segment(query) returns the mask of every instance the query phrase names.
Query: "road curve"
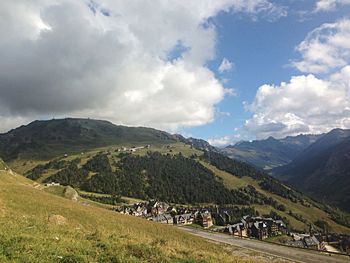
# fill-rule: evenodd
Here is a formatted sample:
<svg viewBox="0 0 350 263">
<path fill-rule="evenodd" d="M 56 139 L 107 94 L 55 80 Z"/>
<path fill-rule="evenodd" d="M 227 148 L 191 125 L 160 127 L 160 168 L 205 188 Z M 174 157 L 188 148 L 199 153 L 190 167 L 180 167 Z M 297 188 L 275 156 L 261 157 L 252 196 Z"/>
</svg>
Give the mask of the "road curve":
<svg viewBox="0 0 350 263">
<path fill-rule="evenodd" d="M 182 230 L 190 233 L 194 235 L 202 237 L 207 239 L 248 249 L 272 255 L 278 257 L 290 260 L 295 262 L 312 263 L 334 262 L 335 263 L 350 263 L 350 258 L 345 256 L 324 254 L 320 252 L 289 247 L 259 241 L 250 239 L 239 238 L 224 234 L 219 233 L 215 233 L 197 229 L 185 227 L 178 227 Z"/>
</svg>

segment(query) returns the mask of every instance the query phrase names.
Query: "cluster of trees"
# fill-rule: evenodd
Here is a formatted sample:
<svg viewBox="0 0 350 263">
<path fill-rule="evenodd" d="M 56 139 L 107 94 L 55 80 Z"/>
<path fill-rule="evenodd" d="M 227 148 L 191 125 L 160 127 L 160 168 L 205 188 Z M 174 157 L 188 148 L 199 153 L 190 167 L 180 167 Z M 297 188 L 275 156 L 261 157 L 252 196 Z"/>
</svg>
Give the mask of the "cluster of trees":
<svg viewBox="0 0 350 263">
<path fill-rule="evenodd" d="M 83 167 L 83 169 L 94 172 L 103 173 L 108 173 L 112 172 L 112 169 L 110 165 L 109 160 L 107 155 L 102 153 L 99 153 L 92 158 L 88 160 L 86 164 Z"/>
<path fill-rule="evenodd" d="M 65 168 L 59 171 L 53 175 L 47 178 L 43 181 L 44 183 L 57 182 L 58 182 L 63 185 L 69 185 L 75 187 L 79 187 L 87 180 L 89 172 L 87 170 L 83 169 L 79 169 L 77 164 L 75 163 L 77 162 L 70 162 L 68 166 Z"/>
<path fill-rule="evenodd" d="M 270 217 L 275 220 L 282 220 L 286 225 L 289 230 L 290 228 L 290 221 L 284 216 L 279 215 L 278 213 L 272 210 L 271 210 L 269 214 L 267 215 L 263 215 L 266 217 Z"/>
<path fill-rule="evenodd" d="M 255 216 L 259 216 L 259 212 L 252 207 L 248 206 L 249 207 L 241 207 L 235 206 L 231 208 L 226 208 L 225 206 L 224 210 L 225 212 L 230 215 L 230 217 L 231 223 L 235 223 L 239 221 L 240 221 L 241 218 L 246 215 Z"/>
<path fill-rule="evenodd" d="M 26 173 L 26 177 L 32 180 L 36 180 L 40 178 L 43 174 L 45 170 L 52 169 L 56 169 L 56 170 L 64 168 L 68 163 L 66 160 L 62 160 L 57 158 L 45 164 L 40 164 L 35 167 Z M 77 162 L 77 160 L 72 161 L 75 162 Z"/>
<path fill-rule="evenodd" d="M 169 202 L 182 203 L 209 203 L 226 204 L 230 203 L 247 204 L 246 197 L 241 191 L 228 189 L 220 182 L 216 180 L 214 173 L 196 161 L 185 157 L 181 154 L 173 155 L 163 155 L 157 152 L 150 152 L 145 156 L 135 156 L 131 155 L 123 157 L 118 164 L 119 178 L 121 179 L 120 186 L 124 195 L 142 198 L 155 198 Z"/>
<path fill-rule="evenodd" d="M 289 215 L 293 217 L 299 221 L 303 222 L 303 223 L 307 224 L 308 222 L 302 215 L 292 212 L 294 211 L 289 210 L 288 213 Z"/>
<path fill-rule="evenodd" d="M 280 211 L 285 211 L 286 209 L 286 207 L 282 204 L 278 203 L 276 200 L 271 197 L 268 197 L 261 193 L 256 190 L 253 186 L 249 185 L 241 189 L 248 197 L 249 203 L 252 204 L 269 205 Z"/>
<path fill-rule="evenodd" d="M 56 173 L 44 180 L 45 183 L 50 182 L 58 182 L 63 185 L 69 185 L 87 191 L 92 192 L 109 194 L 115 196 L 128 196 L 143 199 L 157 199 L 173 203 L 194 204 L 203 203 L 249 205 L 253 204 L 270 205 L 279 210 L 284 211 L 286 208 L 275 200 L 260 193 L 251 185 L 242 188 L 229 190 L 225 187 L 222 181 L 218 180 L 213 172 L 194 159 L 185 157 L 180 153 L 176 155 L 164 155 L 158 152 L 149 152 L 146 156 L 130 155 L 130 154 L 119 156 L 120 162 L 110 161 L 108 155 L 104 153 L 100 153 L 92 157 L 81 167 L 79 158 L 69 162 L 64 160 L 55 160 L 44 165 L 39 165 L 31 171 L 31 175 L 41 174 L 47 169 L 60 169 Z M 229 164 L 223 155 L 215 155 L 214 158 L 221 161 L 222 156 L 225 164 L 229 167 L 238 171 L 244 171 L 244 175 L 248 174 L 254 177 L 259 176 L 253 174 L 254 170 L 239 163 L 235 166 Z"/>
<path fill-rule="evenodd" d="M 211 151 L 205 151 L 203 157 L 206 161 L 215 166 L 219 169 L 230 173 L 235 176 L 240 177 L 247 176 L 260 181 L 259 186 L 263 189 L 272 193 L 276 194 L 280 196 L 288 199 L 294 202 L 300 200 L 298 193 L 288 188 L 273 178 L 249 165 L 232 159 L 219 153 Z M 281 206 L 279 206 L 279 210 L 283 211 Z"/>
<path fill-rule="evenodd" d="M 205 151 L 203 156 L 201 157 L 209 163 L 215 166 L 219 169 L 227 172 L 230 173 L 235 176 L 240 177 L 247 176 L 256 179 L 263 179 L 267 176 L 261 172 L 257 170 L 253 167 L 247 164 L 232 159 L 219 153 L 211 151 Z"/>
<path fill-rule="evenodd" d="M 339 224 L 343 225 L 347 227 L 350 227 L 350 215 L 347 213 L 342 212 L 338 210 L 332 209 L 329 212 L 330 215 L 332 220 Z"/>
<path fill-rule="evenodd" d="M 264 178 L 259 184 L 259 186 L 263 189 L 267 191 L 275 194 L 290 200 L 295 203 L 299 201 L 297 200 L 300 200 L 300 198 L 296 192 L 288 188 L 279 182 L 272 178 Z"/>
<path fill-rule="evenodd" d="M 318 219 L 318 221 L 317 219 L 314 223 L 314 225 L 320 228 L 325 234 L 330 232 L 331 230 L 332 232 L 332 229 L 330 225 L 326 221 Z"/>
<path fill-rule="evenodd" d="M 270 204 L 274 206 L 278 206 L 277 202 L 257 192 L 253 186 L 248 186 L 243 188 L 231 190 L 227 189 L 221 181 L 218 181 L 214 173 L 195 160 L 184 157 L 181 153 L 176 155 L 163 155 L 158 152 L 150 152 L 145 156 L 123 155 L 118 163 L 112 162 L 116 169 L 113 169 L 107 154 L 101 153 L 94 156 L 85 164 L 80 169 L 78 164 L 80 160 L 74 160 L 69 162 L 67 166 L 45 180 L 44 182 L 58 182 L 64 185 L 69 185 L 89 192 L 104 193 L 116 196 L 129 196 L 144 199 L 157 199 L 169 202 L 189 204 L 205 203 L 251 205 L 252 204 Z"/>
</svg>

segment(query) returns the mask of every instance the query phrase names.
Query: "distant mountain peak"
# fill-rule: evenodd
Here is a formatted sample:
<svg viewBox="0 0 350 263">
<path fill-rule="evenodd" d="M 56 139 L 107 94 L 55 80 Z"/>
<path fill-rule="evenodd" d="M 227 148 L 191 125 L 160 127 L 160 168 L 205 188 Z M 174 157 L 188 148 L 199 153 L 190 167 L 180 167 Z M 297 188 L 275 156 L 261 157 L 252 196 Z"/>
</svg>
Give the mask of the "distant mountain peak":
<svg viewBox="0 0 350 263">
<path fill-rule="evenodd" d="M 341 207 L 350 211 L 350 164 L 350 130 L 337 128 L 324 135 L 315 142 L 305 149 L 291 162 L 281 167 L 276 168 L 274 172 L 278 178 L 283 179 L 294 186 L 310 194 L 316 198 L 325 198 L 329 201 Z"/>
<path fill-rule="evenodd" d="M 239 142 L 234 145 L 231 145 L 221 150 L 226 155 L 234 159 L 249 163 L 259 168 L 268 170 L 288 163 L 294 159 L 297 155 L 316 140 L 322 137 L 322 135 L 299 135 L 295 136 L 289 136 L 281 139 L 277 139 L 271 136 L 264 140 L 244 141 Z"/>
</svg>

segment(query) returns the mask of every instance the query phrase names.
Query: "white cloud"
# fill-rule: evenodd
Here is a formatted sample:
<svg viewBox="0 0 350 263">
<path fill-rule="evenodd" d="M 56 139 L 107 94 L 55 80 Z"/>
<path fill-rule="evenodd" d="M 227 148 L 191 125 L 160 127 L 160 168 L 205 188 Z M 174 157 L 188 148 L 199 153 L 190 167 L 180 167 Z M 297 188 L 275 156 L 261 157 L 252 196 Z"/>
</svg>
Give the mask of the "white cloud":
<svg viewBox="0 0 350 263">
<path fill-rule="evenodd" d="M 337 73 L 332 75 L 326 80 L 319 79 L 313 75 L 306 75 L 292 77 L 289 83 L 282 83 L 278 86 L 264 85 L 258 89 L 254 102 L 251 104 L 246 104 L 246 109 L 253 113 L 253 117 L 245 122 L 245 128 L 250 132 L 256 135 L 258 139 L 273 136 L 279 138 L 289 135 L 296 135 L 302 133 L 319 133 L 326 132 L 335 127 L 346 128 L 350 128 L 350 66 L 347 66 Z"/>
<path fill-rule="evenodd" d="M 232 141 L 230 137 L 231 136 L 223 136 L 225 137 L 217 138 L 208 139 L 208 142 L 213 146 L 219 147 L 223 147 L 228 145 L 232 143 Z"/>
<path fill-rule="evenodd" d="M 332 11 L 336 10 L 338 6 L 350 4 L 350 0 L 318 0 L 315 7 L 314 12 L 323 12 Z"/>
<path fill-rule="evenodd" d="M 293 64 L 297 69 L 303 72 L 314 73 L 327 73 L 335 69 L 338 69 L 348 64 L 350 60 L 350 19 L 344 19 L 337 22 L 324 24 L 309 33 L 305 40 L 300 43 L 297 47 L 297 51 L 301 53 L 302 59 L 298 61 L 294 61 Z"/>
<path fill-rule="evenodd" d="M 245 109 L 254 115 L 244 124 L 248 133 L 255 134 L 257 138 L 265 138 L 271 135 L 278 138 L 290 135 L 296 135 L 302 133 L 319 133 L 326 132 L 336 127 L 345 128 L 350 128 L 350 20 L 344 19 L 334 23 L 324 24 L 310 33 L 303 42 L 298 45 L 297 50 L 302 54 L 302 59 L 293 63 L 301 71 L 307 73 L 323 73 L 321 78 L 313 74 L 295 76 L 287 83 L 283 82 L 278 86 L 264 84 L 258 90 L 252 104 L 245 103 Z"/>
<path fill-rule="evenodd" d="M 229 61 L 227 58 L 223 58 L 223 59 L 219 67 L 218 66 L 218 71 L 221 73 L 232 70 L 234 66 L 234 63 Z"/>
<path fill-rule="evenodd" d="M 330 11 L 335 9 L 336 7 L 336 0 L 320 0 L 316 2 L 315 12 L 326 11 Z"/>
<path fill-rule="evenodd" d="M 206 66 L 207 62 L 215 57 L 216 31 L 214 25 L 207 20 L 221 12 L 245 12 L 255 16 L 259 14 L 266 16 L 277 17 L 285 14 L 285 10 L 280 9 L 266 0 L 178 1 L 110 1 L 36 0 L 30 1 L 18 0 L 16 1 L 2 1 L 0 5 L 0 103 L 2 112 L 7 113 L 0 116 L 0 121 L 12 119 L 16 120 L 38 118 L 45 116 L 78 116 L 107 119 L 117 123 L 132 125 L 144 125 L 173 130 L 183 127 L 201 125 L 212 121 L 215 113 L 215 105 L 222 100 L 227 91 Z M 4 131 L 18 123 L 6 121 L 6 125 L 0 128 Z"/>
</svg>

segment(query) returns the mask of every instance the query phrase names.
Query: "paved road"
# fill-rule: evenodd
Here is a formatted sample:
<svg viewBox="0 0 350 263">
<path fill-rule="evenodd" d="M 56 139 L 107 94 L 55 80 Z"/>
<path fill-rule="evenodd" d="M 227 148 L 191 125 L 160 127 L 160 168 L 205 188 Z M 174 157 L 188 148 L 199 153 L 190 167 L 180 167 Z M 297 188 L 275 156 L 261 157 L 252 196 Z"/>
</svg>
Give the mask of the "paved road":
<svg viewBox="0 0 350 263">
<path fill-rule="evenodd" d="M 331 262 L 338 263 L 350 263 L 350 258 L 345 256 L 332 255 L 330 256 L 324 253 L 315 251 L 310 251 L 302 249 L 287 247 L 260 241 L 248 239 L 244 239 L 224 234 L 210 232 L 197 229 L 190 228 L 184 227 L 178 227 L 181 229 L 195 235 L 211 240 L 240 247 L 257 251 L 296 262 L 315 263 Z"/>
</svg>

